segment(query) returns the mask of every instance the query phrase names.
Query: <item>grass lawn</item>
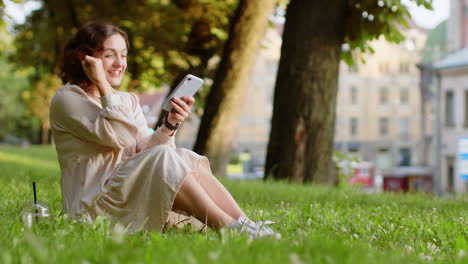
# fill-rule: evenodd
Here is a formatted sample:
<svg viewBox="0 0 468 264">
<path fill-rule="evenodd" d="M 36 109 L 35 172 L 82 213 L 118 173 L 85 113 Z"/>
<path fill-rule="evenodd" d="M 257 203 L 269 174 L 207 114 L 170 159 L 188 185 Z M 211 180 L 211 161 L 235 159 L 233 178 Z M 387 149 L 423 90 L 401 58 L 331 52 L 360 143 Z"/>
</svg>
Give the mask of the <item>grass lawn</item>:
<svg viewBox="0 0 468 264">
<path fill-rule="evenodd" d="M 27 149 L 0 147 L 0 263 L 209 263 L 367 263 L 468 263 L 468 198 L 444 199 L 422 195 L 366 194 L 350 189 L 332 189 L 316 186 L 271 182 L 222 180 L 248 214 L 255 220 L 272 220 L 278 223 L 271 226 L 284 235 L 281 240 L 267 239 L 251 241 L 247 236 L 241 236 L 228 232 L 195 232 L 172 229 L 164 233 L 152 232 L 141 232 L 123 237 L 118 228 L 109 228 L 107 220 L 97 221 L 93 224 L 75 223 L 61 212 L 60 173 L 54 148 L 47 146 L 35 146 Z M 32 180 L 37 182 L 39 200 L 47 203 L 53 213 L 49 221 L 43 222 L 30 229 L 24 227 L 21 220 L 21 210 L 33 199 L 31 187 Z"/>
</svg>

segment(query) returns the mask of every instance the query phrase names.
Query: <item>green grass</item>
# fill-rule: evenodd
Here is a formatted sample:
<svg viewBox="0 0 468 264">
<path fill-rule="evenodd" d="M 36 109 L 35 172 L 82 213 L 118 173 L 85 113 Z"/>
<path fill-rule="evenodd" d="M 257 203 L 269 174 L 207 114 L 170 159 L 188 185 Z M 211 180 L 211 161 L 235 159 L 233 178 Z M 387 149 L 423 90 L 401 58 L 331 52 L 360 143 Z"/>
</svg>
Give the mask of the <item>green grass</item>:
<svg viewBox="0 0 468 264">
<path fill-rule="evenodd" d="M 366 194 L 350 189 L 332 189 L 316 186 L 271 182 L 222 180 L 251 218 L 261 220 L 273 220 L 278 223 L 272 226 L 284 236 L 281 240 L 266 239 L 251 241 L 247 237 L 225 232 L 218 233 L 211 231 L 203 233 L 172 229 L 164 233 L 152 232 L 141 232 L 123 237 L 117 228 L 110 228 L 107 219 L 102 219 L 92 224 L 74 222 L 61 212 L 60 174 L 55 152 L 51 146 L 35 146 L 28 149 L 0 147 L 0 263 L 210 263 L 214 262 L 227 263 L 450 263 L 468 263 L 468 200 L 466 196 L 456 199 L 445 199 L 421 195 Z M 47 202 L 52 211 L 51 219 L 30 229 L 24 227 L 21 221 L 21 212 L 24 206 L 32 200 L 31 181 L 37 181 L 39 200 Z"/>
</svg>

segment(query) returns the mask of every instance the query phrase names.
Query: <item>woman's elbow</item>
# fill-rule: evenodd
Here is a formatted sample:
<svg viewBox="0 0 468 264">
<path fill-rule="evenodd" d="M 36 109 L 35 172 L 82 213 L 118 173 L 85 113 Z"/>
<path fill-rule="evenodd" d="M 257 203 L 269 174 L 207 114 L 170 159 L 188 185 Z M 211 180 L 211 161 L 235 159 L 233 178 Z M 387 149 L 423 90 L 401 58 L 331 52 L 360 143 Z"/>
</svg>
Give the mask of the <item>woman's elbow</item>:
<svg viewBox="0 0 468 264">
<path fill-rule="evenodd" d="M 115 143 L 115 147 L 119 148 L 120 149 L 125 149 L 135 145 L 136 143 L 136 138 L 132 137 L 120 137 L 122 138 L 118 138 Z"/>
</svg>

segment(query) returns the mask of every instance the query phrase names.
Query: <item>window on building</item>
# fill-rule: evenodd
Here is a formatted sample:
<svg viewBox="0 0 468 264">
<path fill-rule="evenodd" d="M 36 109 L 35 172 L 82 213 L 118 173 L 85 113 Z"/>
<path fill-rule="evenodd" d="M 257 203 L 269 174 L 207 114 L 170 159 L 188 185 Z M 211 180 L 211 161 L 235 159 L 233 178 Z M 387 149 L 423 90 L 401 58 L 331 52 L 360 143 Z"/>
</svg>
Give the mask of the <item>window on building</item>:
<svg viewBox="0 0 468 264">
<path fill-rule="evenodd" d="M 464 127 L 467 128 L 468 128 L 468 90 L 465 90 L 464 95 Z"/>
<path fill-rule="evenodd" d="M 353 105 L 357 105 L 358 103 L 358 90 L 357 88 L 353 86 L 350 91 L 351 95 L 351 104 Z"/>
<path fill-rule="evenodd" d="M 389 91 L 387 87 L 381 87 L 379 93 L 379 100 L 380 104 L 384 105 L 387 104 L 388 104 L 389 96 Z"/>
<path fill-rule="evenodd" d="M 453 91 L 446 91 L 445 96 L 445 125 L 448 127 L 452 127 L 455 125 L 454 108 L 454 95 Z"/>
<path fill-rule="evenodd" d="M 389 126 L 389 122 L 388 118 L 380 118 L 379 121 L 379 131 L 381 136 L 387 136 L 388 134 Z"/>
<path fill-rule="evenodd" d="M 378 154 L 377 152 L 376 162 L 377 168 L 378 168 L 382 170 L 387 170 L 391 168 L 391 157 L 389 149 L 379 149 Z"/>
<path fill-rule="evenodd" d="M 352 141 L 347 143 L 348 151 L 351 154 L 358 155 L 360 150 L 360 144 L 361 143 Z"/>
<path fill-rule="evenodd" d="M 379 68 L 380 72 L 384 73 L 388 73 L 389 71 L 389 64 L 387 63 L 383 63 L 379 65 Z"/>
<path fill-rule="evenodd" d="M 407 88 L 401 88 L 400 91 L 400 103 L 404 105 L 407 105 L 409 101 L 409 89 Z"/>
<path fill-rule="evenodd" d="M 409 63 L 405 62 L 400 62 L 399 69 L 401 73 L 405 73 L 409 72 Z"/>
<path fill-rule="evenodd" d="M 410 166 L 411 164 L 411 150 L 408 148 L 401 148 L 400 151 L 399 162 L 399 166 Z"/>
<path fill-rule="evenodd" d="M 351 136 L 356 136 L 358 133 L 358 119 L 354 117 L 350 119 L 350 132 Z"/>
<path fill-rule="evenodd" d="M 446 159 L 447 169 L 446 173 L 447 173 L 446 177 L 447 189 L 448 192 L 453 192 L 454 190 L 455 175 L 455 171 L 454 167 L 455 159 L 453 156 L 448 156 Z"/>
<path fill-rule="evenodd" d="M 400 135 L 405 137 L 409 136 L 409 118 L 407 117 L 403 117 L 401 118 L 400 119 Z"/>
</svg>

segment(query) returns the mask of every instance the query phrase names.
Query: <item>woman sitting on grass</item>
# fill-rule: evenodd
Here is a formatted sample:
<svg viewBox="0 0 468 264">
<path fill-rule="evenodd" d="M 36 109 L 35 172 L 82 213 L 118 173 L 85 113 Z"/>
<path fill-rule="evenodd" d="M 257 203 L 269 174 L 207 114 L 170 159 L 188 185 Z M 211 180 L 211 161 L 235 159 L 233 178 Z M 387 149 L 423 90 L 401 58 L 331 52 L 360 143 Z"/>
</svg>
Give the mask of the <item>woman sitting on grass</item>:
<svg viewBox="0 0 468 264">
<path fill-rule="evenodd" d="M 64 48 L 60 77 L 65 85 L 55 94 L 50 107 L 50 119 L 52 134 L 55 143 L 61 169 L 63 205 L 65 212 L 75 217 L 83 216 L 92 219 L 100 215 L 107 215 L 128 227 L 131 232 L 143 229 L 160 231 L 166 223 L 170 213 L 179 212 L 192 216 L 216 230 L 225 227 L 233 228 L 249 234 L 253 237 L 278 236 L 271 228 L 265 226 L 265 222 L 254 222 L 248 219 L 231 195 L 219 181 L 212 175 L 207 158 L 188 150 L 175 147 L 174 135 L 179 124 L 189 116 L 194 102 L 194 97 L 173 98 L 170 103 L 174 109 L 164 118 L 164 124 L 152 134 L 147 125 L 136 94 L 116 90 L 120 85 L 127 66 L 128 39 L 126 33 L 113 25 L 101 23 L 91 23 L 82 27 Z"/>
</svg>

